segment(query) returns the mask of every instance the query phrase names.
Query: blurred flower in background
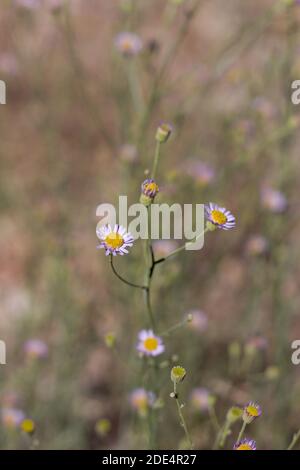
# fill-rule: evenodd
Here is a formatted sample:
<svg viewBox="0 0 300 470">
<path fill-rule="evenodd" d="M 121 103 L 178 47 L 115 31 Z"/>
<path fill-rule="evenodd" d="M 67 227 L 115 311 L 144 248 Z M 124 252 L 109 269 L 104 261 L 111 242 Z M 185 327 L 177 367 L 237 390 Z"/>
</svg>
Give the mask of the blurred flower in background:
<svg viewBox="0 0 300 470">
<path fill-rule="evenodd" d="M 200 161 L 188 161 L 185 166 L 185 170 L 186 174 L 193 178 L 196 182 L 202 186 L 206 186 L 214 182 L 216 177 L 215 170 L 208 164 L 204 162 Z"/>
<path fill-rule="evenodd" d="M 143 47 L 143 43 L 141 39 L 137 34 L 130 32 L 120 32 L 115 39 L 115 44 L 118 51 L 125 57 L 132 57 L 138 55 L 141 51 Z"/>
<path fill-rule="evenodd" d="M 147 391 L 143 388 L 138 388 L 133 390 L 130 394 L 129 400 L 131 405 L 132 409 L 136 411 L 142 416 L 148 415 L 147 414 L 148 410 L 154 405 L 155 399 L 155 395 L 152 391 Z"/>
<path fill-rule="evenodd" d="M 211 399 L 212 395 L 208 389 L 202 387 L 198 387 L 193 389 L 190 394 L 190 398 L 191 404 L 195 411 L 199 411 L 204 412 L 208 411 L 211 405 Z"/>
<path fill-rule="evenodd" d="M 287 208 L 287 200 L 285 196 L 281 191 L 266 186 L 262 188 L 261 193 L 261 202 L 263 207 L 268 210 L 274 213 L 280 213 L 284 212 Z"/>
<path fill-rule="evenodd" d="M 22 422 L 25 418 L 25 414 L 22 410 L 15 408 L 3 408 L 1 411 L 1 417 L 3 425 L 4 426 L 10 428 L 16 428 L 20 426 Z"/>
<path fill-rule="evenodd" d="M 251 256 L 258 256 L 266 254 L 269 248 L 269 243 L 267 239 L 263 235 L 257 234 L 253 234 L 255 235 L 250 236 L 246 242 L 246 253 Z"/>
<path fill-rule="evenodd" d="M 189 311 L 185 314 L 185 318 L 188 319 L 188 323 L 187 323 L 189 327 L 190 328 L 196 332 L 201 333 L 202 333 L 207 330 L 208 324 L 208 318 L 206 314 L 201 310 L 194 309 Z"/>
<path fill-rule="evenodd" d="M 24 345 L 24 351 L 27 357 L 30 358 L 44 358 L 48 356 L 48 345 L 43 341 L 39 339 L 31 339 L 27 341 L 26 341 Z"/>
</svg>

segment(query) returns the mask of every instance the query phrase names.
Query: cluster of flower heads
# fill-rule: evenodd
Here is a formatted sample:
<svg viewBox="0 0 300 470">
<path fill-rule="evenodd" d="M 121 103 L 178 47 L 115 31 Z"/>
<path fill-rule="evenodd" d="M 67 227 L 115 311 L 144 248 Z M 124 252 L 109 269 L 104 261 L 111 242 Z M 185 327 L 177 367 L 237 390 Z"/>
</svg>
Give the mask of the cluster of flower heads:
<svg viewBox="0 0 300 470">
<path fill-rule="evenodd" d="M 97 236 L 101 241 L 97 248 L 105 248 L 106 256 L 111 254 L 111 255 L 115 256 L 118 254 L 123 255 L 128 253 L 127 247 L 132 247 L 134 239 L 130 233 L 127 233 L 125 228 L 119 225 L 115 225 L 114 230 L 110 225 L 106 225 L 101 227 L 97 227 Z"/>
<path fill-rule="evenodd" d="M 260 405 L 255 402 L 251 401 L 244 406 L 243 411 L 242 417 L 244 424 L 248 424 L 252 423 L 255 419 L 261 416 L 262 412 Z M 256 450 L 256 443 L 253 439 L 244 438 L 237 442 L 236 442 L 233 449 L 236 450 Z"/>
</svg>

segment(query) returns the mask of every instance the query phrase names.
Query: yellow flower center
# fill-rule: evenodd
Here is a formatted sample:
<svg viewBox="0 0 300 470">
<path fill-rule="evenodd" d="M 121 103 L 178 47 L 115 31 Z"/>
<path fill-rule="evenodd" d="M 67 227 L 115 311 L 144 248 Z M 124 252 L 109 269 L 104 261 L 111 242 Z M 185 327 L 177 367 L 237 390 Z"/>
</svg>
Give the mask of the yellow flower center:
<svg viewBox="0 0 300 470">
<path fill-rule="evenodd" d="M 217 225 L 222 225 L 226 223 L 227 222 L 227 218 L 225 214 L 222 212 L 218 210 L 212 210 L 211 213 L 211 217 L 214 223 L 219 224 Z"/>
<path fill-rule="evenodd" d="M 105 241 L 105 242 L 110 248 L 115 249 L 119 248 L 124 244 L 124 240 L 122 236 L 118 233 L 112 232 L 110 234 L 106 236 Z"/>
<path fill-rule="evenodd" d="M 157 339 L 153 337 L 150 337 L 145 340 L 144 341 L 144 346 L 146 350 L 151 351 L 155 351 L 157 349 L 158 345 L 158 341 Z"/>
<path fill-rule="evenodd" d="M 30 434 L 34 432 L 35 428 L 35 426 L 34 422 L 30 419 L 26 419 L 21 423 L 21 427 L 23 431 Z"/>
<path fill-rule="evenodd" d="M 131 50 L 133 47 L 132 43 L 129 39 L 125 39 L 124 41 L 123 39 L 122 47 L 124 51 L 131 51 Z"/>
<path fill-rule="evenodd" d="M 255 407 L 251 405 L 247 406 L 246 410 L 248 414 L 254 417 L 257 417 L 259 414 L 258 409 Z"/>
<path fill-rule="evenodd" d="M 246 444 L 240 444 L 242 445 L 238 446 L 236 450 L 247 450 L 245 451 L 253 450 L 250 445 L 245 443 Z"/>
<path fill-rule="evenodd" d="M 148 191 L 148 190 L 153 191 L 157 191 L 158 189 L 158 187 L 156 183 L 154 182 L 152 182 L 145 185 L 145 190 Z"/>
<path fill-rule="evenodd" d="M 145 396 L 139 396 L 134 399 L 134 403 L 137 408 L 140 409 L 145 410 L 147 407 L 147 397 Z"/>
</svg>

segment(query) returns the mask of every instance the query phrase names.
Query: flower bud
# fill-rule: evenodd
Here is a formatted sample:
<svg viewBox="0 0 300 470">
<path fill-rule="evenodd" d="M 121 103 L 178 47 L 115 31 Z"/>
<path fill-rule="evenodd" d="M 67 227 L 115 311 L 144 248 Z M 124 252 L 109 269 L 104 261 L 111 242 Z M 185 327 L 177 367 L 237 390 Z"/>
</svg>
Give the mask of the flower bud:
<svg viewBox="0 0 300 470">
<path fill-rule="evenodd" d="M 155 135 L 156 141 L 158 141 L 160 143 L 166 143 L 169 138 L 172 132 L 172 126 L 168 123 L 164 123 L 161 123 L 157 129 L 156 136 Z"/>
<path fill-rule="evenodd" d="M 177 384 L 183 381 L 186 375 L 186 371 L 183 367 L 179 366 L 174 366 L 171 371 L 171 378 L 172 382 Z"/>
<path fill-rule="evenodd" d="M 110 332 L 105 335 L 105 342 L 107 347 L 112 349 L 113 348 L 114 348 L 116 341 L 116 337 L 114 333 L 112 332 Z"/>
<path fill-rule="evenodd" d="M 232 424 L 242 418 L 243 413 L 243 409 L 239 407 L 235 406 L 233 406 L 228 410 L 226 418 L 228 422 Z"/>
<path fill-rule="evenodd" d="M 147 207 L 148 206 L 152 203 L 155 197 L 159 191 L 159 188 L 156 182 L 152 178 L 148 178 L 142 183 L 141 187 L 141 191 L 140 202 Z"/>
<path fill-rule="evenodd" d="M 99 436 L 104 437 L 111 431 L 111 424 L 110 420 L 109 420 L 105 418 L 101 419 L 96 422 L 95 429 L 96 432 Z"/>
</svg>

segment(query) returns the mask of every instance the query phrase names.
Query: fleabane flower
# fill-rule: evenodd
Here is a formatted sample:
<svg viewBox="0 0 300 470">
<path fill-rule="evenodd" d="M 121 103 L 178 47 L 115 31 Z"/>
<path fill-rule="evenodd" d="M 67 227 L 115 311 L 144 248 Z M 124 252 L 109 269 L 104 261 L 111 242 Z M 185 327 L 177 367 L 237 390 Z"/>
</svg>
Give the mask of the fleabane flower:
<svg viewBox="0 0 300 470">
<path fill-rule="evenodd" d="M 96 233 L 98 237 L 101 241 L 97 248 L 104 248 L 106 252 L 106 256 L 111 254 L 115 256 L 118 254 L 123 255 L 128 253 L 127 247 L 132 247 L 134 239 L 130 233 L 126 233 L 126 229 L 118 224 L 112 229 L 110 225 L 106 225 L 101 227 L 97 227 Z"/>
<path fill-rule="evenodd" d="M 211 402 L 211 399 L 212 395 L 208 389 L 201 387 L 199 387 L 192 390 L 190 396 L 191 403 L 193 408 L 198 411 L 204 412 L 209 410 Z"/>
<path fill-rule="evenodd" d="M 233 449 L 236 450 L 242 450 L 247 451 L 256 450 L 256 442 L 253 440 L 246 438 L 243 439 L 235 444 Z"/>
<path fill-rule="evenodd" d="M 141 51 L 143 47 L 143 44 L 141 39 L 137 34 L 130 32 L 122 32 L 117 35 L 115 42 L 116 47 L 121 54 L 126 57 L 132 57 L 138 55 Z"/>
<path fill-rule="evenodd" d="M 250 423 L 258 417 L 261 416 L 262 411 L 260 406 L 256 403 L 254 402 L 250 402 L 244 407 L 243 412 L 243 421 L 247 423 L 248 424 Z"/>
<path fill-rule="evenodd" d="M 287 208 L 288 205 L 287 200 L 284 194 L 280 191 L 276 189 L 267 186 L 262 188 L 261 193 L 261 203 L 263 207 L 271 212 L 276 213 L 280 213 L 284 212 Z"/>
<path fill-rule="evenodd" d="M 205 215 L 208 223 L 211 224 L 211 229 L 216 227 L 224 230 L 228 230 L 232 229 L 235 225 L 235 218 L 230 211 L 223 207 L 221 207 L 214 203 L 210 202 L 210 203 L 205 205 Z"/>
<path fill-rule="evenodd" d="M 149 178 L 145 180 L 144 181 L 141 186 L 141 190 L 142 194 L 151 198 L 153 200 L 159 191 L 159 188 L 157 184 L 154 179 L 150 178 Z"/>
<path fill-rule="evenodd" d="M 129 398 L 130 403 L 132 408 L 136 411 L 142 416 L 146 415 L 148 411 L 148 409 L 152 407 L 155 401 L 155 396 L 153 392 L 145 390 L 144 388 L 137 388 L 132 391 Z"/>
<path fill-rule="evenodd" d="M 23 411 L 19 409 L 13 408 L 3 408 L 1 411 L 1 417 L 3 425 L 8 428 L 15 428 L 19 426 L 25 418 L 25 415 Z"/>
<path fill-rule="evenodd" d="M 165 349 L 162 339 L 154 334 L 152 330 L 141 330 L 138 336 L 139 341 L 137 346 L 137 350 L 144 355 L 149 356 L 155 356 L 159 355 L 163 353 Z"/>
<path fill-rule="evenodd" d="M 24 345 L 24 351 L 28 358 L 43 358 L 47 357 L 48 353 L 48 348 L 47 344 L 43 341 L 39 339 L 31 339 L 27 341 L 26 341 Z"/>
</svg>

